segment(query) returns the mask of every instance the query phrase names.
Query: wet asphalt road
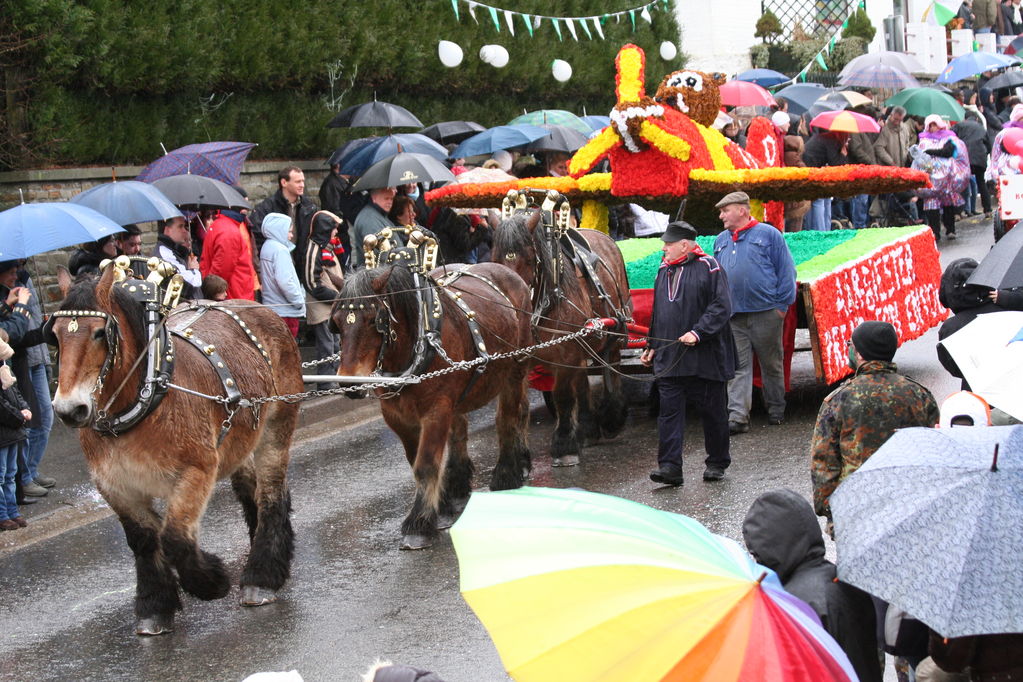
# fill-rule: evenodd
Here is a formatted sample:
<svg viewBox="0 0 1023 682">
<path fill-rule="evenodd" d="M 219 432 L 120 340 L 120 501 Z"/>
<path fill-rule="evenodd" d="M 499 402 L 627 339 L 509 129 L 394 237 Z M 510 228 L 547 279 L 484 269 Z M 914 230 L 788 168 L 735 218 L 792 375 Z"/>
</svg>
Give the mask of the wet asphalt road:
<svg viewBox="0 0 1023 682">
<path fill-rule="evenodd" d="M 24 509 L 32 525 L 24 531 L 0 534 L 0 623 L 0 680 L 239 680 L 256 671 L 297 669 L 306 680 L 354 680 L 377 656 L 434 670 L 449 682 L 507 679 L 486 632 L 459 595 L 457 561 L 446 533 L 434 548 L 418 552 L 398 551 L 399 526 L 412 496 L 411 476 L 398 442 L 377 417 L 374 403 L 342 403 L 306 410 L 290 471 L 297 541 L 293 575 L 276 604 L 247 610 L 237 605 L 237 589 L 224 600 L 204 603 L 186 595 L 173 634 L 151 639 L 133 636 L 134 568 L 120 529 L 87 481 L 71 434 L 58 425 L 48 461 L 62 484 L 44 503 Z M 581 467 L 552 469 L 546 451 L 552 423 L 535 392 L 530 438 L 535 458 L 531 485 L 582 488 L 612 494 L 697 518 L 715 532 L 741 540 L 741 522 L 750 503 L 761 492 L 784 485 L 810 497 L 807 448 L 816 412 L 826 389 L 813 384 L 812 358 L 801 352 L 795 360 L 787 423 L 768 428 L 763 412 L 754 413 L 752 432 L 732 439 L 733 464 L 724 482 L 702 483 L 702 434 L 697 423 L 687 434 L 685 487 L 660 488 L 646 478 L 656 459 L 655 424 L 643 402 L 647 386 L 638 380 L 629 385 L 632 407 L 627 430 L 617 438 L 586 449 Z M 240 573 L 248 535 L 228 484 L 220 483 L 206 514 L 201 545 L 224 558 L 236 583 Z M 901 348 L 896 358 L 902 370 L 928 386 L 939 400 L 958 387 L 934 359 L 935 329 Z M 492 410 L 473 414 L 470 447 L 477 465 L 476 490 L 482 489 L 495 458 Z M 990 223 L 960 222 L 958 241 L 941 245 L 943 262 L 966 255 L 980 258 L 991 244 Z"/>
</svg>

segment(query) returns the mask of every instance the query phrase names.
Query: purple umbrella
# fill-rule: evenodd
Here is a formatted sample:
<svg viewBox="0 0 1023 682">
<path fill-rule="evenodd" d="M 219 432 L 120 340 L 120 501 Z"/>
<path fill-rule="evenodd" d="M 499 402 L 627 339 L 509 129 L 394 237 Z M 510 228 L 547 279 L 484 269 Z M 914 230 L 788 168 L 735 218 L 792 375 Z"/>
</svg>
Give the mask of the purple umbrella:
<svg viewBox="0 0 1023 682">
<path fill-rule="evenodd" d="M 187 145 L 170 152 L 149 164 L 136 176 L 136 180 L 150 182 L 166 177 L 185 174 L 200 175 L 232 185 L 238 184 L 242 166 L 249 152 L 257 144 L 244 142 L 221 141 Z"/>
</svg>

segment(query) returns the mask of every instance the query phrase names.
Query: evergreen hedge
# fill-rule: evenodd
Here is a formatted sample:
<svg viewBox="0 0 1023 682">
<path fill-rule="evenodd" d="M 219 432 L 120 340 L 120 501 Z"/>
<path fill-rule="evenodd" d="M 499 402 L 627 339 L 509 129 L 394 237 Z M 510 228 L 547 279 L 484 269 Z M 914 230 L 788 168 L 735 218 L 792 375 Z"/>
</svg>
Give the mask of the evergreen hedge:
<svg viewBox="0 0 1023 682">
<path fill-rule="evenodd" d="M 149 0 L 6 0 L 0 4 L 0 35 L 7 35 L 14 49 L 4 52 L 5 39 L 0 39 L 0 68 L 6 73 L 7 97 L 0 104 L 0 125 L 8 130 L 7 143 L 0 144 L 0 167 L 148 162 L 160 154 L 160 141 L 169 149 L 196 141 L 231 139 L 259 142 L 249 158 L 308 158 L 323 155 L 347 139 L 384 131 L 363 129 L 327 129 L 325 125 L 339 109 L 376 98 L 405 106 L 426 123 L 467 118 L 487 126 L 503 123 L 526 110 L 556 108 L 605 115 L 614 103 L 614 56 L 621 45 L 631 41 L 646 49 L 650 91 L 664 74 L 683 65 L 684 56 L 667 63 L 658 56 L 661 41 L 678 42 L 679 31 L 671 1 L 659 3 L 649 25 L 636 13 L 635 32 L 628 17 L 603 23 L 604 40 L 586 38 L 580 26 L 578 43 L 562 26 L 563 42 L 546 20 L 530 37 L 521 18 L 516 17 L 515 36 L 510 36 L 502 16 L 498 33 L 486 8 L 476 8 L 477 23 L 470 17 L 467 4 L 460 1 L 457 21 L 450 0 L 316 0 L 292 5 L 255 0 Z M 642 0 L 493 0 L 508 10 L 586 17 L 636 7 Z M 504 45 L 510 53 L 509 65 L 498 70 L 478 60 L 480 46 L 491 43 Z M 459 43 L 466 57 L 460 66 L 449 70 L 440 64 L 436 44 L 443 39 Z M 550 62 L 557 57 L 571 63 L 574 76 L 564 84 L 551 77 Z M 331 66 L 339 71 L 333 84 L 328 76 Z"/>
</svg>

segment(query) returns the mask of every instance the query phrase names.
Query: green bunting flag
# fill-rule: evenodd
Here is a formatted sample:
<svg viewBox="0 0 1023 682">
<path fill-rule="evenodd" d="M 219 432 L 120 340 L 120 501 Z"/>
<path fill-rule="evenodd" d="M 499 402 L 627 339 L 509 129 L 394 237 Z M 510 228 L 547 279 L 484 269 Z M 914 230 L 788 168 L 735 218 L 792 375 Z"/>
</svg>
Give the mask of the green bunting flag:
<svg viewBox="0 0 1023 682">
<path fill-rule="evenodd" d="M 629 10 L 629 17 L 631 22 L 632 30 L 634 33 L 636 29 L 636 27 L 635 10 Z"/>
<path fill-rule="evenodd" d="M 488 7 L 488 9 L 494 24 L 497 31 L 500 32 L 500 21 L 499 21 L 497 8 L 492 7 Z"/>
<path fill-rule="evenodd" d="M 593 41 L 595 33 L 602 40 L 606 39 L 601 27 L 613 17 L 616 23 L 622 23 L 623 17 L 627 16 L 633 32 L 636 33 L 636 17 L 638 13 L 647 23 L 652 23 L 652 11 L 662 10 L 667 11 L 671 6 L 670 0 L 651 0 L 628 9 L 600 15 L 580 16 L 565 16 L 533 15 L 487 4 L 476 0 L 451 0 L 452 9 L 455 15 L 456 21 L 460 21 L 460 3 L 466 3 L 469 15 L 475 23 L 480 24 L 475 12 L 478 7 L 487 8 L 497 33 L 501 31 L 500 15 L 503 14 L 508 31 L 513 36 L 515 35 L 514 18 L 517 15 L 521 17 L 531 38 L 544 19 L 551 21 L 560 42 L 565 40 L 560 24 L 564 22 L 570 34 L 575 41 L 579 40 L 577 25 L 581 27 L 587 38 Z"/>
<path fill-rule="evenodd" d="M 456 17 L 456 21 L 460 20 L 458 4 L 459 0 L 451 0 L 453 9 Z"/>
<path fill-rule="evenodd" d="M 528 31 L 530 37 L 533 37 L 533 31 L 534 33 L 532 18 L 529 14 L 522 14 L 523 21 L 524 21 Z"/>
<path fill-rule="evenodd" d="M 593 37 L 586 21 L 585 20 L 580 21 L 580 25 L 586 35 L 588 39 L 592 40 Z"/>
<path fill-rule="evenodd" d="M 815 58 L 817 62 L 824 71 L 828 71 L 828 68 L 822 54 L 818 53 Z"/>
<path fill-rule="evenodd" d="M 558 19 L 554 18 L 551 18 L 551 22 L 553 26 L 558 37 L 559 41 L 563 41 L 562 33 Z"/>
</svg>

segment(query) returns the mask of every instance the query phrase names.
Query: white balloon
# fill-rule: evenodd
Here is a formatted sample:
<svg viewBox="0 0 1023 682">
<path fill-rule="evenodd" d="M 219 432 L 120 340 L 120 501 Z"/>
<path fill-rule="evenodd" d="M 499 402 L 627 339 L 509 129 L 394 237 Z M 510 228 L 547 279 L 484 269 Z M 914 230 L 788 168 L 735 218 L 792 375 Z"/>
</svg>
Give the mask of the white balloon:
<svg viewBox="0 0 1023 682">
<path fill-rule="evenodd" d="M 441 63 L 447 67 L 457 67 L 463 60 L 463 50 L 459 45 L 453 42 L 445 40 L 441 40 L 438 44 L 438 53 Z"/>
<path fill-rule="evenodd" d="M 671 42 L 665 41 L 661 43 L 659 51 L 662 59 L 666 61 L 670 61 L 676 58 L 678 53 L 676 46 Z"/>
<path fill-rule="evenodd" d="M 557 59 L 552 62 L 552 73 L 555 79 L 561 82 L 569 81 L 572 75 L 572 68 L 570 64 L 563 60 Z"/>
<path fill-rule="evenodd" d="M 482 46 L 479 53 L 480 59 L 484 62 L 496 68 L 501 68 L 507 65 L 509 61 L 509 54 L 506 48 L 500 45 L 491 44 Z"/>
</svg>

